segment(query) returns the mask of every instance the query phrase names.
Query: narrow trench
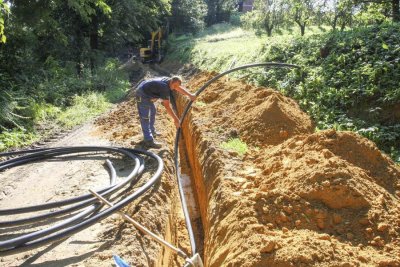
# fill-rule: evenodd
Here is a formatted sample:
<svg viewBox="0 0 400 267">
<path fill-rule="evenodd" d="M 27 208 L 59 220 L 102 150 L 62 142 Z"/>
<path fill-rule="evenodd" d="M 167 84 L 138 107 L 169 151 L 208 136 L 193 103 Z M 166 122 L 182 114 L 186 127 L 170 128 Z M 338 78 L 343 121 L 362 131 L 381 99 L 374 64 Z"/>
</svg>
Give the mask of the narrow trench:
<svg viewBox="0 0 400 267">
<path fill-rule="evenodd" d="M 181 135 L 181 139 L 179 145 L 179 159 L 180 167 L 181 179 L 190 217 L 196 243 L 197 252 L 204 261 L 204 243 L 205 235 L 204 231 L 203 222 L 201 215 L 199 200 L 202 197 L 199 197 L 195 184 L 195 174 L 192 170 L 190 164 L 188 152 L 186 142 L 187 142 L 186 137 L 182 131 Z M 176 113 L 177 111 L 179 117 L 183 106 L 179 95 L 173 94 L 171 96 L 171 103 Z M 171 73 L 167 71 L 159 66 L 155 65 L 150 66 L 154 71 L 162 75 L 171 76 Z"/>
<path fill-rule="evenodd" d="M 184 142 L 180 142 L 179 148 L 181 179 L 190 217 L 196 242 L 197 252 L 203 260 L 204 252 L 204 231 L 199 205 L 197 193 L 195 189 L 194 182 L 194 176 L 191 170 L 190 164 L 188 158 L 187 151 L 185 145 L 185 140 L 181 140 Z"/>
</svg>

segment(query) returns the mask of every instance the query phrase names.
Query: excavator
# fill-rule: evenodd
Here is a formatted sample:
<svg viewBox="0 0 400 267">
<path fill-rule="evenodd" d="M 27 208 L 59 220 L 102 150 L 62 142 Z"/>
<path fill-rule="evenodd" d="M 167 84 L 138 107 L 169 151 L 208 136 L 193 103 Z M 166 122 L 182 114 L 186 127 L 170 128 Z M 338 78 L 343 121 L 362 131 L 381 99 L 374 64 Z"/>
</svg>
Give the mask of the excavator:
<svg viewBox="0 0 400 267">
<path fill-rule="evenodd" d="M 161 27 L 156 31 L 151 32 L 151 38 L 148 42 L 148 47 L 146 47 L 140 48 L 140 58 L 143 64 L 144 63 L 160 63 L 163 59 L 164 55 L 163 54 L 163 47 L 164 31 Z"/>
</svg>

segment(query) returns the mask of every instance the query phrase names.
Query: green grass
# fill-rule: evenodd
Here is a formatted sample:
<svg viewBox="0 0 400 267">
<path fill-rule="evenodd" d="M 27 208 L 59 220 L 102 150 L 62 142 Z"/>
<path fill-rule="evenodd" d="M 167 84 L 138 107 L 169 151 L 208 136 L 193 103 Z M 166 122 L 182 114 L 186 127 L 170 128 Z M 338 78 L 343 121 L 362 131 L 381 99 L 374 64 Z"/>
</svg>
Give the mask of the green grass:
<svg viewBox="0 0 400 267">
<path fill-rule="evenodd" d="M 73 100 L 73 105 L 67 108 L 57 116 L 58 122 L 63 126 L 70 128 L 80 124 L 107 110 L 111 105 L 106 99 L 104 94 L 93 92 L 80 96 L 75 96 Z"/>
<path fill-rule="evenodd" d="M 354 131 L 372 140 L 384 151 L 396 161 L 400 161 L 400 124 L 394 119 L 385 119 L 391 108 L 400 102 L 400 72 L 397 60 L 400 56 L 400 24 L 393 23 L 383 24 L 332 32 L 326 27 L 307 27 L 305 36 L 300 36 L 296 28 L 285 30 L 270 37 L 227 24 L 216 25 L 197 35 L 172 38 L 167 60 L 175 60 L 185 63 L 191 63 L 201 70 L 222 72 L 230 68 L 233 62 L 236 66 L 257 62 L 282 62 L 296 64 L 302 67 L 301 71 L 284 69 L 270 69 L 256 68 L 235 72 L 229 75 L 234 78 L 242 78 L 249 83 L 274 88 L 297 101 L 303 110 L 307 112 L 316 123 L 317 129 L 332 129 Z"/>
<path fill-rule="evenodd" d="M 198 101 L 194 102 L 195 106 L 202 107 L 206 107 L 207 105 L 205 102 L 201 101 Z"/>
<path fill-rule="evenodd" d="M 176 60 L 186 62 L 191 62 L 201 69 L 206 70 L 222 71 L 228 69 L 234 61 L 236 66 L 256 62 L 261 62 L 260 57 L 266 44 L 272 44 L 289 43 L 294 37 L 298 36 L 296 27 L 290 30 L 282 30 L 280 34 L 276 34 L 270 37 L 265 34 L 256 34 L 253 30 L 248 30 L 228 24 L 217 24 L 194 36 L 183 36 L 170 38 L 170 48 L 167 54 L 167 60 Z M 314 34 L 318 34 L 326 31 L 326 27 L 321 29 L 320 27 L 310 26 L 306 32 L 305 36 L 309 36 Z"/>
<path fill-rule="evenodd" d="M 97 78 L 90 83 L 90 87 L 97 86 L 104 86 L 102 83 L 106 82 L 106 89 L 101 91 L 90 90 L 79 95 L 77 94 L 68 98 L 69 105 L 63 107 L 44 102 L 36 102 L 32 101 L 25 109 L 29 114 L 26 120 L 20 122 L 27 124 L 18 128 L 10 129 L 2 127 L 0 134 L 0 151 L 4 151 L 11 148 L 17 148 L 29 145 L 41 139 L 40 133 L 35 131 L 35 126 L 40 125 L 44 126 L 49 125 L 57 125 L 62 128 L 68 129 L 86 122 L 98 115 L 104 112 L 111 107 L 113 103 L 116 103 L 122 99 L 130 89 L 130 84 L 127 78 L 123 75 L 113 75 L 112 73 L 107 77 Z M 87 80 L 81 82 L 87 84 Z"/>
<path fill-rule="evenodd" d="M 38 141 L 40 137 L 35 133 L 29 132 L 25 130 L 19 129 L 13 129 L 15 130 L 7 131 L 3 131 L 0 135 L 0 151 L 3 151 L 9 148 L 16 147 L 20 147 L 29 145 L 36 141 Z"/>
<path fill-rule="evenodd" d="M 237 152 L 240 156 L 244 155 L 248 150 L 248 145 L 238 138 L 232 138 L 227 141 L 220 144 L 221 148 Z"/>
</svg>

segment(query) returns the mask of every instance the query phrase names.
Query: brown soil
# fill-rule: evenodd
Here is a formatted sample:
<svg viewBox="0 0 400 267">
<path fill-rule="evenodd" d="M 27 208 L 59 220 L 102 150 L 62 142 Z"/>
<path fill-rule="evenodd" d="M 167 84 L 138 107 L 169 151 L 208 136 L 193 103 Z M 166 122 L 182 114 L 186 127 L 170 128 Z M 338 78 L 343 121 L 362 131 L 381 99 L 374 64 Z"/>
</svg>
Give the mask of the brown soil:
<svg viewBox="0 0 400 267">
<path fill-rule="evenodd" d="M 312 133 L 314 128 L 312 121 L 305 113 L 301 111 L 297 103 L 292 99 L 285 97 L 271 89 L 261 88 L 254 88 L 244 82 L 222 78 L 208 88 L 201 96 L 198 100 L 206 103 L 206 107 L 199 112 L 206 117 L 216 117 L 211 125 L 217 125 L 223 129 L 236 129 L 241 138 L 249 144 L 261 146 L 276 145 L 295 135 L 306 133 Z M 198 88 L 215 75 L 215 72 L 210 74 L 200 74 L 191 79 L 189 83 L 191 87 Z"/>
<path fill-rule="evenodd" d="M 294 101 L 270 89 L 253 87 L 238 81 L 224 79 L 210 86 L 198 99 L 184 124 L 183 133 L 200 205 L 205 234 L 204 260 L 206 266 L 400 266 L 400 168 L 378 150 L 375 144 L 356 134 L 348 132 L 324 131 L 313 134 L 313 123 Z M 230 137 L 239 137 L 251 146 L 243 158 L 233 151 L 224 151 L 219 145 Z M 191 77 L 187 85 L 194 90 L 198 88 L 215 74 L 199 73 Z M 180 97 L 178 102 L 180 111 L 187 101 Z"/>
</svg>

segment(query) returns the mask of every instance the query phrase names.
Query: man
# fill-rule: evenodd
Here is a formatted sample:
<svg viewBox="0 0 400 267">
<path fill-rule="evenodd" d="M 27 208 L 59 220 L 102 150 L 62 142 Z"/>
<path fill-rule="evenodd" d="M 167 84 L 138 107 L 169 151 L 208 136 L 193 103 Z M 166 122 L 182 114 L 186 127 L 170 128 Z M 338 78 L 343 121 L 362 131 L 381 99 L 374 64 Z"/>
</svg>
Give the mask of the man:
<svg viewBox="0 0 400 267">
<path fill-rule="evenodd" d="M 197 98 L 180 85 L 183 83 L 181 78 L 177 76 L 170 77 L 172 78 L 164 77 L 151 79 L 143 81 L 136 90 L 136 95 L 138 111 L 139 115 L 144 138 L 144 146 L 155 148 L 160 148 L 161 144 L 156 142 L 154 138 L 157 134 L 154 126 L 155 122 L 156 109 L 154 102 L 160 98 L 167 112 L 173 119 L 176 127 L 179 128 L 179 119 L 171 107 L 170 102 L 170 95 L 173 89 L 174 90 L 189 97 L 193 101 Z"/>
</svg>

